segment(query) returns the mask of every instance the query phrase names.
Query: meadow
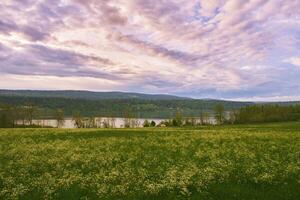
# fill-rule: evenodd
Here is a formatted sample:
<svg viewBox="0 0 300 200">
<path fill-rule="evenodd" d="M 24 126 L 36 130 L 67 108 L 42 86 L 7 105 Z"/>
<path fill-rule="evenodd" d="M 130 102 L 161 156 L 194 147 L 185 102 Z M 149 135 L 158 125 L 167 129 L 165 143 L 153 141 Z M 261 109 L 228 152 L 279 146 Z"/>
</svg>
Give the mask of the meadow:
<svg viewBox="0 0 300 200">
<path fill-rule="evenodd" d="M 300 195 L 300 122 L 254 125 L 243 125 L 205 126 L 197 128 L 151 128 L 127 129 L 0 129 L 0 199 L 137 199 L 242 199 L 246 200 L 255 199 L 284 199 L 299 199 Z"/>
</svg>

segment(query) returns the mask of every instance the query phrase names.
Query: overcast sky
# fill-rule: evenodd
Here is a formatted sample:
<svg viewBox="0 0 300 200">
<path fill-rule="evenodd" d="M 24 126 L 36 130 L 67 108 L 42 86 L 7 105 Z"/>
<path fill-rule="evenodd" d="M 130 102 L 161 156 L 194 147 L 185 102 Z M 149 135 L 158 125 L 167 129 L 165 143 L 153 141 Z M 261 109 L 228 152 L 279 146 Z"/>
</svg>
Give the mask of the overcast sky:
<svg viewBox="0 0 300 200">
<path fill-rule="evenodd" d="M 148 93 L 163 93 L 200 98 L 216 98 L 240 100 L 300 100 L 300 0 L 154 0 L 0 0 L 0 88 L 11 89 L 65 89 L 101 91 L 126 91 Z"/>
</svg>

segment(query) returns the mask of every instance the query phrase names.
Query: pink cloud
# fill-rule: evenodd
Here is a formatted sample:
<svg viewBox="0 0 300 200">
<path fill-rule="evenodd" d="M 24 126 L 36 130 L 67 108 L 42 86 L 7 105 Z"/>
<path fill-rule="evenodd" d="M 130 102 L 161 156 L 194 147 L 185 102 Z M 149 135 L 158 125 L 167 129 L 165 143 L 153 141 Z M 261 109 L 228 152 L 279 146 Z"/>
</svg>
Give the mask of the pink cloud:
<svg viewBox="0 0 300 200">
<path fill-rule="evenodd" d="M 297 85 L 297 78 L 293 78 L 294 83 L 289 83 L 278 76 L 278 71 L 288 76 L 290 68 L 281 71 L 281 65 L 288 64 L 281 61 L 293 57 L 299 49 L 300 40 L 297 34 L 300 29 L 299 24 L 290 22 L 299 20 L 300 1 L 296 0 L 283 1 L 279 0 L 270 1 L 260 0 L 215 0 L 207 1 L 165 0 L 161 1 L 145 0 L 119 1 L 105 0 L 43 0 L 39 1 L 25 0 L 23 1 L 6 1 L 0 3 L 0 73 L 14 75 L 33 76 L 37 74 L 41 76 L 72 77 L 89 77 L 119 80 L 125 86 L 132 89 L 134 85 L 140 85 L 140 90 L 146 89 L 177 92 L 190 91 L 191 94 L 202 89 L 208 91 L 220 91 L 241 90 L 258 87 L 271 87 L 262 84 L 272 82 Z M 244 71 L 243 66 L 269 66 L 265 69 Z M 293 65 L 298 64 L 298 60 L 290 60 Z M 148 77 L 154 80 L 152 84 Z M 300 73 L 294 70 L 294 74 Z"/>
</svg>

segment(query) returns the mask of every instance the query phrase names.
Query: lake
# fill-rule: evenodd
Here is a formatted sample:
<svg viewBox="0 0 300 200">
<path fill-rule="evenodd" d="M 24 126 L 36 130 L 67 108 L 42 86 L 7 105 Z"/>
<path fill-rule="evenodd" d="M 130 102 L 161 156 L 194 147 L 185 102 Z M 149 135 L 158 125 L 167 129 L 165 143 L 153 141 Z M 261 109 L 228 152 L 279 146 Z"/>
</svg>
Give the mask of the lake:
<svg viewBox="0 0 300 200">
<path fill-rule="evenodd" d="M 101 124 L 106 121 L 113 121 L 114 127 L 117 128 L 123 128 L 124 126 L 124 118 L 113 118 L 113 120 L 111 118 L 103 117 L 99 117 L 94 119 L 99 122 L 97 123 Z M 34 126 L 35 125 L 51 127 L 56 127 L 57 125 L 57 121 L 54 119 L 36 119 L 34 120 L 33 121 Z M 65 118 L 65 121 L 62 127 L 60 128 L 76 128 L 76 127 L 72 118 Z M 138 118 L 134 119 L 136 122 L 136 127 L 143 127 L 143 124 L 146 119 L 144 118 Z M 167 119 L 147 119 L 149 122 L 154 121 L 156 124 L 157 125 L 163 121 L 169 120 Z M 213 124 L 215 123 L 215 119 L 212 117 L 210 117 L 209 122 Z M 18 121 L 17 124 L 21 124 L 23 123 L 22 121 Z M 195 119 L 198 121 L 199 121 L 199 119 Z"/>
<path fill-rule="evenodd" d="M 57 121 L 54 119 L 40 119 L 36 120 L 37 119 L 33 120 L 33 124 L 43 126 L 57 127 Z M 64 125 L 60 128 L 76 128 L 76 127 L 72 118 L 65 118 L 65 120 Z M 114 127 L 117 128 L 123 128 L 124 126 L 124 118 L 113 118 L 114 120 Z M 139 119 L 135 119 L 137 122 L 137 127 L 142 127 L 144 122 L 146 119 L 140 118 Z M 166 119 L 147 119 L 149 122 L 153 121 L 157 124 L 158 124 Z M 102 117 L 100 118 L 96 118 L 96 120 L 99 119 L 101 119 L 102 123 L 104 121 L 111 120 L 110 118 Z M 22 121 L 18 121 L 18 124 L 22 124 Z"/>
</svg>

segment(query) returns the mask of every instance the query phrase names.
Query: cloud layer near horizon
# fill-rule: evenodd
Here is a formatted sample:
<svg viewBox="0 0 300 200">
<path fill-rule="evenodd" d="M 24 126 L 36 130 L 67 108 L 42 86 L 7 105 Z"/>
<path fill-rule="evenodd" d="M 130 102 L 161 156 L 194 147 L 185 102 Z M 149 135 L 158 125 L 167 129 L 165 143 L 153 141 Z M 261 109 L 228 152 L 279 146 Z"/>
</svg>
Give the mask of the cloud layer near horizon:
<svg viewBox="0 0 300 200">
<path fill-rule="evenodd" d="M 219 0 L 202 1 L 168 0 L 51 0 L 1 0 L 0 5 L 0 87 L 15 89 L 85 89 L 100 91 L 117 90 L 150 93 L 168 93 L 195 97 L 235 99 L 277 99 L 292 100 L 299 99 L 300 85 L 300 0 Z"/>
</svg>

